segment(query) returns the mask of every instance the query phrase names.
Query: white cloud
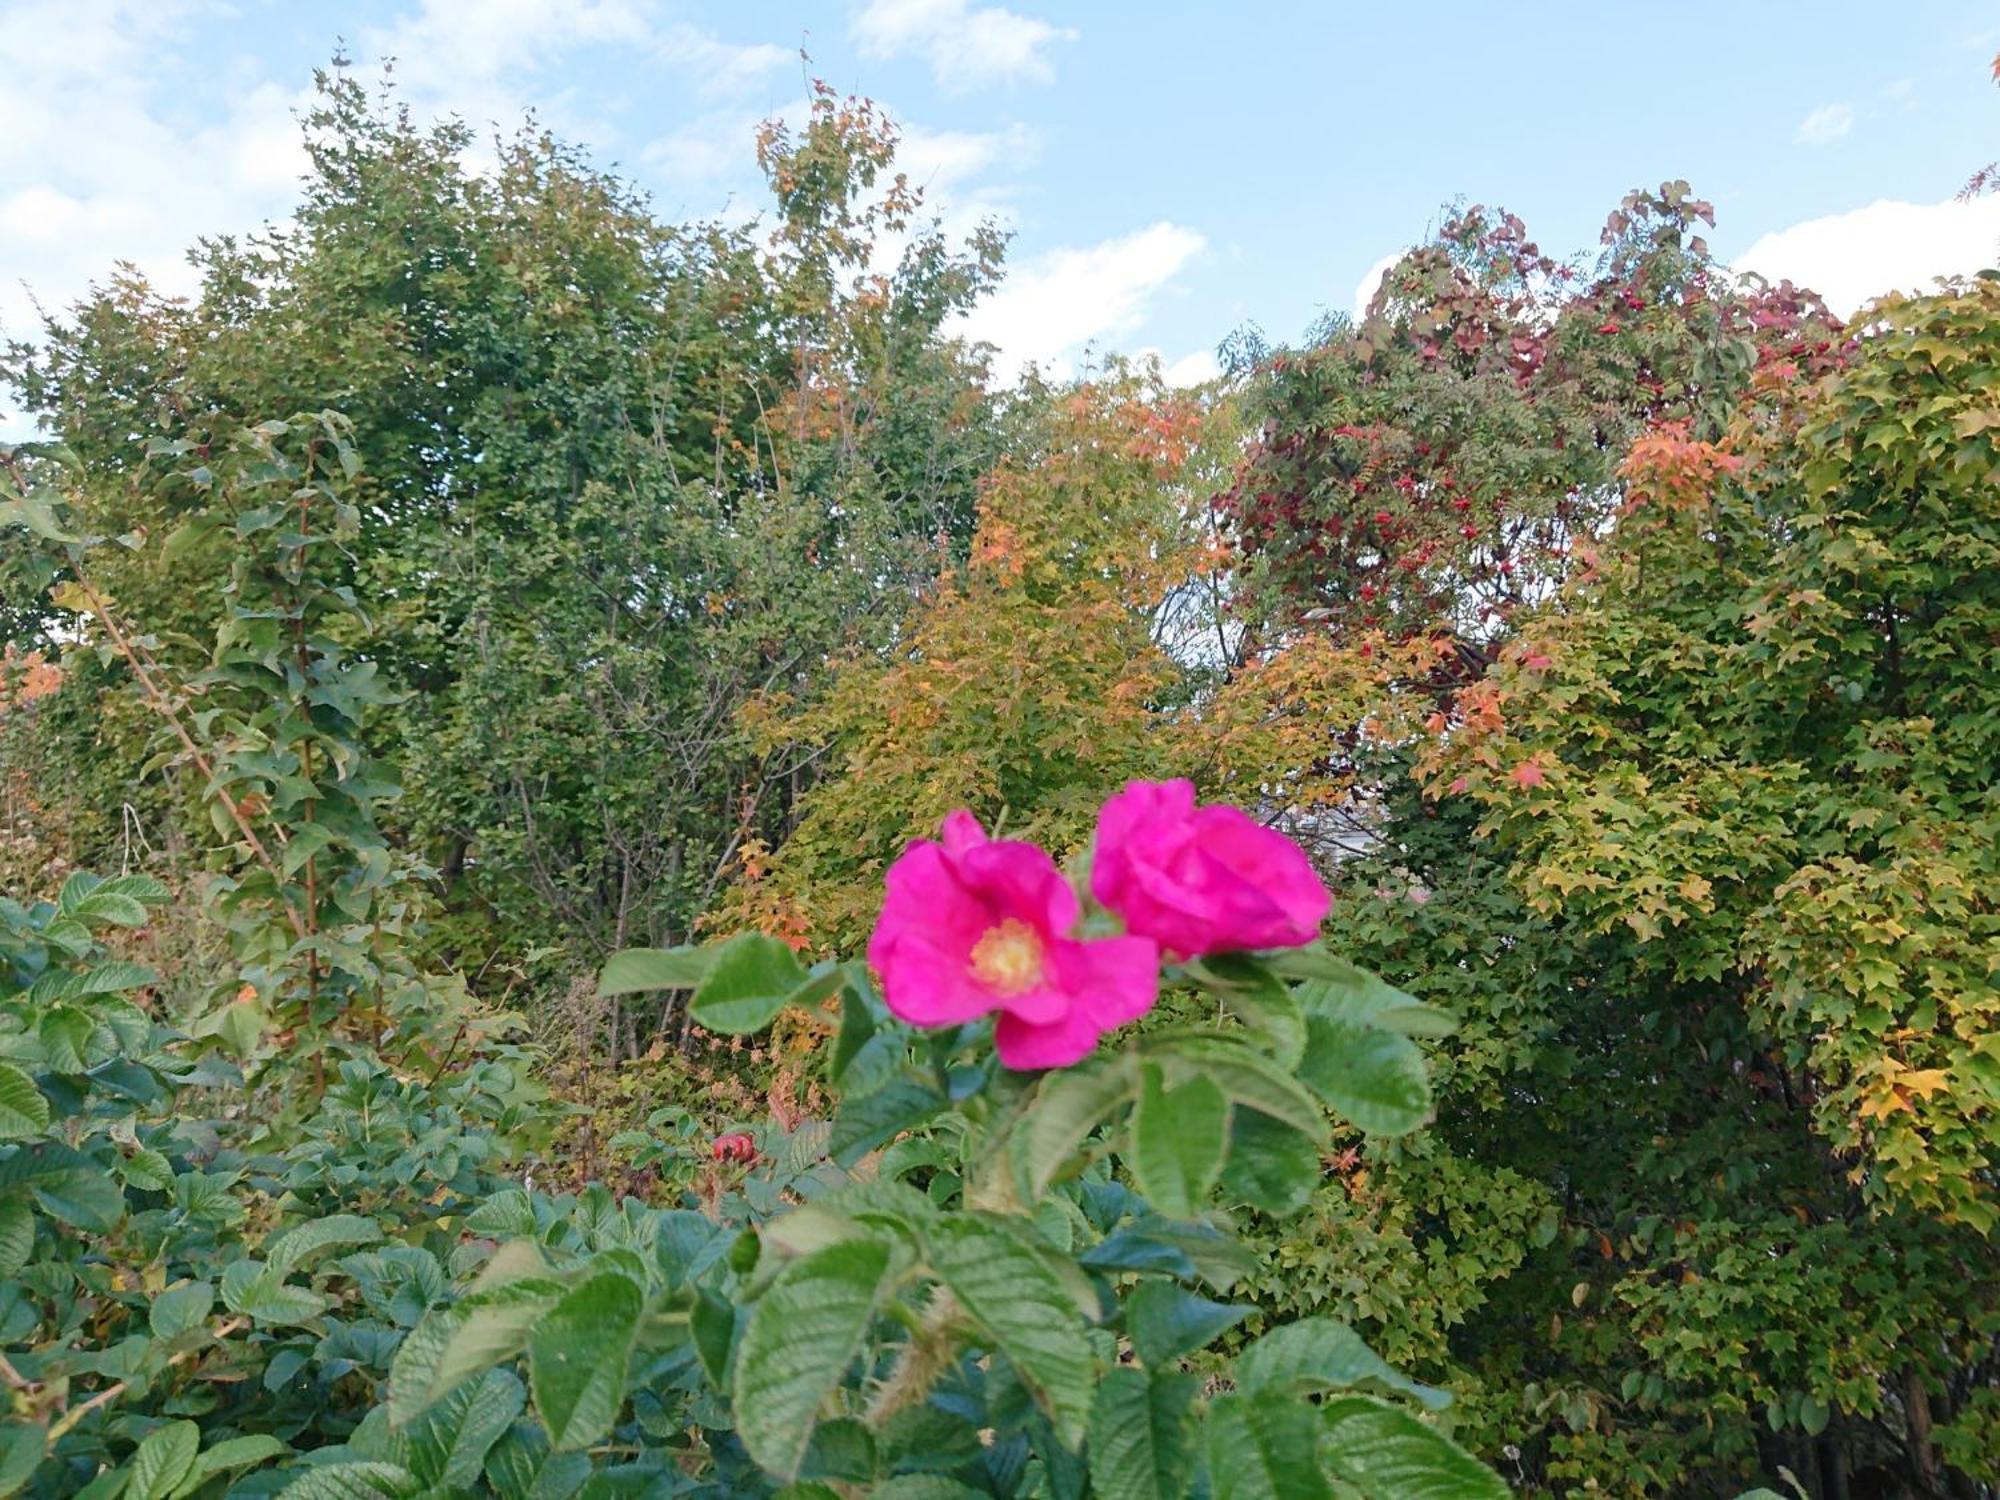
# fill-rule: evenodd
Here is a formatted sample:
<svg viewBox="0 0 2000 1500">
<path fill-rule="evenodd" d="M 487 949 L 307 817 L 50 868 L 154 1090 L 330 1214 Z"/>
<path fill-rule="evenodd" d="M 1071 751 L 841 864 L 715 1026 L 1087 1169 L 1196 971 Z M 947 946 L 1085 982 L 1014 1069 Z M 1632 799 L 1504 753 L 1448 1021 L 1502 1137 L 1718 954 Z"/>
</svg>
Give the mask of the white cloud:
<svg viewBox="0 0 2000 1500">
<path fill-rule="evenodd" d="M 1032 160 L 1039 150 L 1039 140 L 1033 129 L 1020 124 L 992 132 L 932 131 L 912 125 L 903 129 L 896 155 L 896 169 L 906 173 L 911 183 L 929 193 L 947 193 L 999 165 L 1018 167 Z"/>
<path fill-rule="evenodd" d="M 958 92 L 983 85 L 1020 79 L 1047 83 L 1054 77 L 1047 51 L 1054 42 L 1074 40 L 1078 32 L 996 6 L 974 8 L 971 0 L 869 0 L 852 20 L 851 34 L 866 54 L 884 59 L 915 52 L 925 59 L 940 85 Z"/>
<path fill-rule="evenodd" d="M 1735 259 L 1735 270 L 1756 273 L 1772 281 L 1787 279 L 1818 292 L 1843 317 L 1874 297 L 1892 291 L 1926 291 L 1937 276 L 1970 274 L 2000 263 L 2000 197 L 1981 198 L 1922 205 L 1885 199 L 1849 212 L 1808 220 L 1764 236 Z"/>
<path fill-rule="evenodd" d="M 715 98 L 741 94 L 755 89 L 778 71 L 800 60 L 796 50 L 768 43 L 738 44 L 724 42 L 692 25 L 678 23 L 668 28 L 660 38 L 659 53 L 665 61 L 698 77 L 697 89 L 704 97 Z"/>
<path fill-rule="evenodd" d="M 1795 131 L 1794 142 L 1816 147 L 1827 145 L 1847 135 L 1854 125 L 1854 111 L 1848 103 L 1836 103 L 1815 108 L 1801 122 Z"/>
<path fill-rule="evenodd" d="M 1353 295 L 1352 312 L 1355 321 L 1359 322 L 1365 317 L 1367 308 L 1388 272 L 1408 254 L 1408 250 L 1398 250 L 1385 255 L 1372 264 L 1357 284 Z"/>
<path fill-rule="evenodd" d="M 1009 382 L 1032 362 L 1058 378 L 1068 375 L 1084 345 L 1108 335 L 1128 334 L 1142 322 L 1149 303 L 1206 247 L 1205 237 L 1193 230 L 1164 220 L 1139 231 L 1092 246 L 1059 248 L 1014 268 L 996 292 L 966 315 L 963 330 L 967 336 L 996 346 L 996 377 Z"/>
<path fill-rule="evenodd" d="M 0 74 L 10 81 L 0 96 L 0 303 L 0 334 L 29 337 L 40 325 L 36 305 L 60 311 L 123 261 L 134 263 L 170 295 L 190 291 L 195 279 L 184 253 L 200 234 L 249 229 L 286 211 L 305 162 L 293 113 L 301 96 L 229 67 L 202 61 L 218 105 L 201 125 L 189 123 L 185 113 L 190 84 L 178 49 L 197 22 L 225 12 L 220 0 L 12 0 L 0 25 Z M 17 433 L 21 425 L 0 412 L 0 426 Z"/>
<path fill-rule="evenodd" d="M 520 108 L 518 101 L 493 90 L 506 77 L 536 70 L 551 57 L 580 46 L 641 44 L 651 39 L 643 8 L 632 0 L 421 0 L 415 11 L 387 27 L 370 28 L 362 34 L 366 56 L 396 58 L 396 75 L 410 95 L 479 123 L 512 122 Z"/>
<path fill-rule="evenodd" d="M 1202 385 L 1220 375 L 1221 366 L 1213 351 L 1204 349 L 1192 352 L 1166 365 L 1163 371 L 1163 377 L 1169 385 L 1180 387 Z"/>
</svg>

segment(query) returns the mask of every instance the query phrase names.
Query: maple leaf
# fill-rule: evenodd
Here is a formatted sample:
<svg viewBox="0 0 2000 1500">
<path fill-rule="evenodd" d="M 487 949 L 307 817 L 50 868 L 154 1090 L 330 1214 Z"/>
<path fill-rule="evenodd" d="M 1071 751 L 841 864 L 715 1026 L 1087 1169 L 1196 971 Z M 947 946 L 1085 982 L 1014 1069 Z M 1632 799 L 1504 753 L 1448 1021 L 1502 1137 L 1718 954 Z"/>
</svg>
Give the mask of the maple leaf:
<svg viewBox="0 0 2000 1500">
<path fill-rule="evenodd" d="M 1896 1086 L 1900 1090 L 1926 1099 L 1949 1088 L 1949 1079 L 1945 1069 L 1928 1069 L 1907 1072 L 1899 1075 Z"/>
<path fill-rule="evenodd" d="M 1518 787 L 1524 790 L 1541 786 L 1546 783 L 1546 774 L 1537 761 L 1531 758 L 1518 764 L 1509 775 L 1509 779 Z"/>
</svg>

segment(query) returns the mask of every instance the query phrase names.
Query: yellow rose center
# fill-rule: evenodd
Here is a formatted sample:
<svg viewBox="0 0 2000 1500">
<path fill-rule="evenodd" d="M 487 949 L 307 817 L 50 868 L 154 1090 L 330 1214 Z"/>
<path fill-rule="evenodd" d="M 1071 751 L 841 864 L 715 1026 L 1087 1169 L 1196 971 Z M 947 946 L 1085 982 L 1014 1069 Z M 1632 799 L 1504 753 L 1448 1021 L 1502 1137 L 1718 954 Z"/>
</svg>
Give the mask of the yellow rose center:
<svg viewBox="0 0 2000 1500">
<path fill-rule="evenodd" d="M 982 985 L 1001 995 L 1016 995 L 1036 987 L 1043 980 L 1043 945 L 1035 929 L 1023 921 L 1010 918 L 990 928 L 982 935 L 971 951 L 971 973 Z"/>
</svg>

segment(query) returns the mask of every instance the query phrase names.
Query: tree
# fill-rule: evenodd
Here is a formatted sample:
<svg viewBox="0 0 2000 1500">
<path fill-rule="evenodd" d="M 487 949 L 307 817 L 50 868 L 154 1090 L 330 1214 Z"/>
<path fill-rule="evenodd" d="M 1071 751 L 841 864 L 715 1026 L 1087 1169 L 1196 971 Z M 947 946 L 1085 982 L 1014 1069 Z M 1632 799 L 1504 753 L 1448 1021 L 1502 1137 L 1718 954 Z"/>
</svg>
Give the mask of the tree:
<svg viewBox="0 0 2000 1500">
<path fill-rule="evenodd" d="M 819 88 L 801 134 L 767 131 L 759 150 L 779 208 L 769 246 L 747 230 L 659 224 L 633 191 L 543 133 L 502 140 L 490 175 L 465 170 L 470 133 L 454 123 L 426 129 L 337 69 L 323 74 L 306 133 L 313 171 L 287 228 L 198 246 L 202 294 L 177 304 L 126 273 L 9 357 L 3 373 L 82 462 L 90 525 L 134 537 L 136 551 L 101 563 L 106 590 L 167 658 L 199 660 L 207 610 L 228 569 L 223 548 L 164 553 L 158 544 L 203 503 L 149 483 L 139 439 L 161 438 L 200 458 L 270 411 L 339 409 L 351 425 L 360 524 L 337 582 L 367 602 L 371 661 L 411 698 L 369 711 L 369 742 L 409 769 L 389 833 L 445 877 L 447 951 L 475 969 L 549 943 L 580 961 L 626 941 L 672 941 L 712 899 L 735 846 L 781 826 L 811 764 L 749 746 L 734 713 L 752 695 L 781 688 L 810 701 L 829 655 L 880 641 L 912 591 L 968 546 L 975 485 L 1002 441 L 999 405 L 984 391 L 982 357 L 947 334 L 953 316 L 992 283 L 1002 242 L 987 228 L 959 247 L 919 220 L 919 196 L 890 171 L 897 133 L 872 107 Z M 71 674 L 77 712 L 40 721 L 106 751 L 131 750 L 129 721 L 102 711 L 122 683 L 116 666 Z M 105 785 L 78 788 L 98 826 L 79 826 L 80 856 L 100 856 L 118 831 L 104 813 L 129 800 Z M 138 803 L 151 828 L 186 833 L 179 805 L 156 789 Z M 890 233 L 906 240 L 899 261 L 876 269 L 877 248 Z M 117 754 L 71 756 L 108 769 Z"/>
</svg>

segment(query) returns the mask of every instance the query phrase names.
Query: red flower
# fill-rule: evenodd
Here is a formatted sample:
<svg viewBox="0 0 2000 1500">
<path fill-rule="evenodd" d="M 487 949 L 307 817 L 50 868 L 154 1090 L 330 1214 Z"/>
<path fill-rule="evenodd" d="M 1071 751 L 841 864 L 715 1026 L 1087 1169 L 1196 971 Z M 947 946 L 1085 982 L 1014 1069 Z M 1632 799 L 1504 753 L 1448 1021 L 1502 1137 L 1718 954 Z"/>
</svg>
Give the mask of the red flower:
<svg viewBox="0 0 2000 1500">
<path fill-rule="evenodd" d="M 711 1148 L 713 1159 L 719 1162 L 753 1163 L 759 1158 L 756 1146 L 749 1135 L 742 1133 L 727 1133 L 715 1137 Z"/>
<path fill-rule="evenodd" d="M 1598 326 L 1596 331 L 1600 334 L 1609 335 L 1614 335 L 1620 332 L 1620 325 L 1614 320 L 1609 320 Z"/>
<path fill-rule="evenodd" d="M 1393 517 L 1392 513 L 1385 511 L 1379 511 L 1375 513 L 1375 520 L 1378 525 L 1385 526 L 1389 525 L 1393 521 Z"/>
</svg>

